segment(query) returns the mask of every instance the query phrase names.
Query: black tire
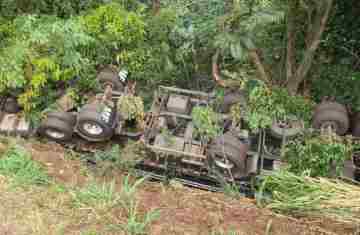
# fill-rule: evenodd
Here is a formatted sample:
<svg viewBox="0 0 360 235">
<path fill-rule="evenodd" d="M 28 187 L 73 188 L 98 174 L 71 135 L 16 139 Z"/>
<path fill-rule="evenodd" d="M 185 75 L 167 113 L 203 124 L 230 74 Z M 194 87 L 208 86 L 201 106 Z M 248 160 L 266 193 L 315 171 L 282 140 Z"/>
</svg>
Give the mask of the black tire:
<svg viewBox="0 0 360 235">
<path fill-rule="evenodd" d="M 355 166 L 356 167 L 360 169 L 360 151 L 358 152 L 353 153 L 353 162 Z"/>
<path fill-rule="evenodd" d="M 101 117 L 101 113 L 100 113 L 95 110 L 84 110 L 79 113 L 76 126 L 76 129 L 79 135 L 85 139 L 89 141 L 96 142 L 104 141 L 109 139 L 113 136 L 114 132 L 114 128 L 113 130 L 112 125 L 113 122 L 111 121 L 107 124 Z M 89 125 L 91 125 L 96 128 L 97 128 L 98 133 L 95 132 L 91 133 L 88 128 Z"/>
<path fill-rule="evenodd" d="M 4 107 L 4 111 L 8 113 L 15 114 L 13 113 L 18 113 L 21 109 L 21 108 L 18 103 L 16 99 L 17 98 L 9 97 L 8 97 L 5 102 Z"/>
<path fill-rule="evenodd" d="M 304 125 L 302 121 L 298 120 L 296 121 L 294 121 L 294 125 L 292 127 L 288 128 L 281 127 L 281 126 L 278 122 L 274 122 L 272 126 L 270 128 L 270 135 L 276 138 L 281 139 L 285 137 L 288 138 L 292 138 L 296 136 L 304 130 Z"/>
<path fill-rule="evenodd" d="M 124 86 L 122 82 L 120 80 L 118 74 L 114 71 L 107 70 L 103 70 L 98 74 L 97 78 L 101 85 L 104 90 L 106 84 L 108 84 L 112 85 L 114 91 L 124 91 Z"/>
<path fill-rule="evenodd" d="M 350 123 L 349 122 L 349 118 L 347 113 L 346 108 L 344 113 L 344 110 L 338 109 L 342 106 L 340 106 L 336 103 L 333 103 L 337 105 L 334 105 L 326 104 L 326 109 L 325 107 L 321 108 L 318 108 L 314 114 L 312 124 L 315 129 L 322 129 L 325 123 L 331 123 L 333 126 L 335 133 L 339 135 L 343 135 L 348 131 Z"/>
<path fill-rule="evenodd" d="M 59 111 L 55 111 L 53 112 L 49 112 L 47 115 L 48 118 L 54 118 L 62 121 L 69 124 L 71 127 L 74 127 L 76 123 L 76 115 L 73 114 L 68 112 Z"/>
<path fill-rule="evenodd" d="M 359 112 L 355 114 L 352 120 L 352 135 L 356 137 L 360 137 L 360 112 Z"/>
<path fill-rule="evenodd" d="M 246 170 L 247 152 L 249 148 L 249 144 L 243 142 L 239 140 L 235 137 L 228 133 L 227 133 L 222 136 L 217 137 L 209 147 L 208 153 L 210 160 L 210 164 L 218 168 L 215 158 L 224 156 L 224 153 L 226 157 L 230 162 L 230 163 L 234 165 L 231 170 L 235 178 L 238 178 L 246 175 Z"/>
<path fill-rule="evenodd" d="M 73 128 L 70 124 L 56 118 L 46 118 L 42 123 L 40 127 L 40 134 L 45 137 L 49 139 L 53 140 L 57 142 L 65 142 L 71 140 L 73 133 Z"/>
<path fill-rule="evenodd" d="M 338 110 L 336 111 L 347 113 L 347 110 L 345 106 L 339 103 L 335 102 L 328 101 L 324 101 L 317 105 L 314 110 L 314 116 L 317 112 L 318 113 L 323 110 Z"/>
<path fill-rule="evenodd" d="M 240 102 L 240 103 L 244 104 L 246 103 L 246 99 L 244 94 L 240 91 L 236 92 L 229 93 L 224 95 L 223 100 L 223 102 L 220 107 L 220 112 L 223 113 L 229 113 L 232 105 L 233 105 Z"/>
</svg>

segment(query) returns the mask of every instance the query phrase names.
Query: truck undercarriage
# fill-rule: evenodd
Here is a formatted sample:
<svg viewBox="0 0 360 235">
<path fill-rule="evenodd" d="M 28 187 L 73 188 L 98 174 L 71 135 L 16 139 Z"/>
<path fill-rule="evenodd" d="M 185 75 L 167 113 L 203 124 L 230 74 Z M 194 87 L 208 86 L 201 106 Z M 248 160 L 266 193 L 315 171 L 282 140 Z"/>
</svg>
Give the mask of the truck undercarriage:
<svg viewBox="0 0 360 235">
<path fill-rule="evenodd" d="M 213 94 L 170 87 L 160 86 L 155 93 L 150 111 L 145 114 L 142 127 L 136 127 L 132 121 L 126 119 L 118 107 L 119 99 L 124 96 L 129 95 L 134 96 L 134 91 L 119 81 L 117 73 L 111 71 L 104 71 L 99 74 L 98 80 L 102 82 L 104 92 L 98 95 L 89 103 L 77 110 L 69 98 L 65 96 L 58 100 L 59 110 L 48 113 L 38 128 L 32 128 L 29 122 L 23 117 L 17 113 L 8 113 L 4 108 L 0 116 L 0 134 L 27 137 L 39 135 L 66 145 L 75 141 L 77 136 L 91 143 L 105 142 L 110 140 L 115 142 L 122 138 L 139 140 L 145 147 L 147 154 L 135 166 L 139 174 L 146 175 L 159 180 L 176 179 L 184 184 L 213 191 L 218 190 L 226 183 L 235 183 L 245 192 L 251 192 L 252 182 L 258 177 L 280 168 L 282 164 L 282 152 L 287 140 L 305 130 L 301 125 L 293 125 L 291 129 L 278 124 L 267 130 L 261 130 L 257 133 L 253 133 L 246 129 L 227 124 L 232 121 L 228 113 L 221 109 L 218 113 L 222 131 L 214 138 L 208 139 L 198 134 L 191 114 L 194 107 L 205 107 L 212 106 L 215 99 Z M 315 110 L 314 121 L 316 128 L 322 130 L 330 129 L 342 135 L 348 129 L 349 123 L 344 117 L 344 110 L 337 104 L 326 104 Z M 351 160 L 346 161 L 343 176 L 351 180 L 357 177 L 360 165 L 360 153 L 356 152 Z M 233 96 L 238 100 L 242 99 L 237 96 Z M 356 133 L 358 126 L 354 127 Z"/>
</svg>

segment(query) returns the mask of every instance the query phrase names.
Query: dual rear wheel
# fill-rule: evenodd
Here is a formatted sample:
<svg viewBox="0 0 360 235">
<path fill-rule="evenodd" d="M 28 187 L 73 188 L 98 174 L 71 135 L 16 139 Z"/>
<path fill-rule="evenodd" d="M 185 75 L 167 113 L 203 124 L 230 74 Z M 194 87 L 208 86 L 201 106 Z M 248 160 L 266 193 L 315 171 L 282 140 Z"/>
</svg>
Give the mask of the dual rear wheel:
<svg viewBox="0 0 360 235">
<path fill-rule="evenodd" d="M 71 140 L 75 131 L 83 138 L 92 142 L 98 142 L 108 140 L 113 136 L 114 130 L 115 113 L 109 108 L 104 105 L 92 104 L 94 105 L 86 105 L 77 115 L 67 112 L 50 112 L 41 124 L 40 131 L 41 135 L 57 142 L 66 142 Z"/>
</svg>

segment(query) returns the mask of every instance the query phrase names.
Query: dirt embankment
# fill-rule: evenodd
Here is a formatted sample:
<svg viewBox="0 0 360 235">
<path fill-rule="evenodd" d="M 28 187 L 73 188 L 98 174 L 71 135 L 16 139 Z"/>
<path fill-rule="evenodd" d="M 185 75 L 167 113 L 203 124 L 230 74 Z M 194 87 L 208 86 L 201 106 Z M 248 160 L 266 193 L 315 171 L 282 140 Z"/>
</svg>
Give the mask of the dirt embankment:
<svg viewBox="0 0 360 235">
<path fill-rule="evenodd" d="M 355 227 L 347 227 L 343 224 L 338 224 L 326 219 L 297 219 L 275 214 L 268 210 L 258 208 L 254 200 L 243 198 L 238 200 L 232 199 L 220 193 L 213 193 L 184 187 L 180 185 L 170 186 L 165 186 L 161 183 L 147 182 L 140 187 L 137 196 L 140 214 L 155 208 L 160 211 L 160 218 L 151 224 L 149 228 L 149 234 L 157 235 L 182 234 L 194 235 L 203 234 L 230 234 L 229 231 L 234 231 L 238 234 L 251 235 L 255 234 L 264 235 L 277 234 L 281 235 L 310 234 L 355 234 Z M 42 234 L 45 230 L 47 234 L 123 234 L 119 232 L 112 232 L 107 229 L 109 224 L 117 223 L 124 220 L 123 216 L 115 207 L 101 215 L 90 208 L 75 208 L 71 206 L 69 194 L 58 192 L 54 194 L 52 189 L 21 190 L 11 191 L 6 185 L 6 180 L 1 180 L 0 186 L 0 235 L 25 234 Z M 45 168 L 50 176 L 54 178 L 56 182 L 70 188 L 81 187 L 90 180 L 94 180 L 83 162 L 78 159 L 69 157 L 64 148 L 55 144 L 25 143 L 26 148 L 32 153 L 33 159 L 41 163 Z M 119 186 L 123 175 L 119 172 L 113 172 L 110 177 L 94 179 L 103 181 L 108 178 L 115 179 Z M 97 231 L 94 233 L 82 233 L 85 231 Z M 61 230 L 65 233 L 57 233 Z"/>
</svg>

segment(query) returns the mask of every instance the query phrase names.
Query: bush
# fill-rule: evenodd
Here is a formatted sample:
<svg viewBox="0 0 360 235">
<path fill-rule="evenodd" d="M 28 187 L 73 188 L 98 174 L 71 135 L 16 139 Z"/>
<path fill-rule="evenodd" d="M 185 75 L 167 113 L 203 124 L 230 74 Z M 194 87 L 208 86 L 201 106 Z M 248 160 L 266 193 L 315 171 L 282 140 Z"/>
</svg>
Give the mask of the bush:
<svg viewBox="0 0 360 235">
<path fill-rule="evenodd" d="M 288 92 L 284 89 L 280 88 L 275 88 L 271 89 L 262 84 L 260 84 L 249 90 L 249 99 L 248 109 L 245 116 L 245 120 L 249 123 L 250 128 L 253 130 L 261 129 L 270 127 L 275 120 L 281 121 L 285 121 L 294 116 L 298 119 L 303 120 L 306 126 L 310 126 L 311 117 L 312 113 L 313 103 L 300 96 L 290 96 Z"/>
<path fill-rule="evenodd" d="M 333 171 L 335 168 L 335 173 L 339 175 L 344 165 L 345 159 L 350 159 L 352 152 L 352 146 L 350 142 L 334 134 L 330 135 L 304 135 L 295 140 L 289 142 L 286 147 L 285 158 L 289 165 L 289 170 L 297 174 L 301 174 L 306 171 L 309 171 L 311 176 L 333 176 Z"/>
</svg>

